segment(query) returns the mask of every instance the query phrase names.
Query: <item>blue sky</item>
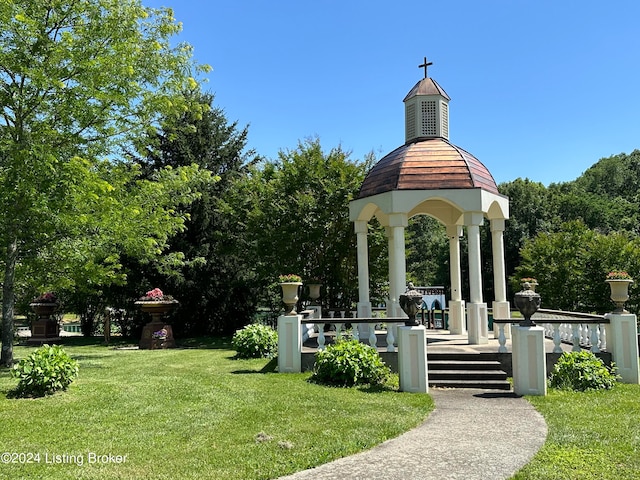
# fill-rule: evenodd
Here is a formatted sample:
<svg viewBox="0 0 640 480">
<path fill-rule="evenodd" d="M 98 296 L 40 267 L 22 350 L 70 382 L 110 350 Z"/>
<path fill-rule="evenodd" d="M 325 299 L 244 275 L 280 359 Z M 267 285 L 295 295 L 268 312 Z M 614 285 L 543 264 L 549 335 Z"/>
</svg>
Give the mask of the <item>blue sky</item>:
<svg viewBox="0 0 640 480">
<path fill-rule="evenodd" d="M 490 170 L 498 183 L 525 177 L 546 184 L 573 180 L 599 159 L 640 148 L 640 3 L 636 0 L 611 1 L 535 0 L 364 1 L 354 0 L 226 0 L 142 0 L 147 7 L 169 6 L 184 27 L 179 39 L 195 46 L 194 59 L 213 66 L 205 89 L 215 93 L 215 104 L 224 109 L 228 119 L 249 126 L 249 146 L 266 158 L 276 158 L 279 150 L 295 149 L 300 140 L 318 136 L 325 151 L 340 145 L 358 160 L 373 150 L 378 159 L 404 143 L 404 96 L 424 74 L 418 67 L 425 55 L 433 63 L 428 72 L 450 95 L 450 141 L 475 155 Z"/>
</svg>

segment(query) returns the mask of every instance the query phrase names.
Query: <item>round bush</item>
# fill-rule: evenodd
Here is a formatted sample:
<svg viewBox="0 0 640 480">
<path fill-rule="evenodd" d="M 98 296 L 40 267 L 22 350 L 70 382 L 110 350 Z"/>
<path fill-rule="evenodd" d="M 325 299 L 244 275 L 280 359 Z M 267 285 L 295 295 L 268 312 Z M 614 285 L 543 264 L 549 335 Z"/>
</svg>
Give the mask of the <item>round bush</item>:
<svg viewBox="0 0 640 480">
<path fill-rule="evenodd" d="M 311 380 L 318 383 L 339 386 L 351 386 L 360 384 L 383 385 L 390 376 L 390 369 L 383 362 L 375 348 L 352 339 L 353 340 L 339 340 L 334 344 L 327 346 L 325 350 L 317 352 L 314 370 Z"/>
<path fill-rule="evenodd" d="M 79 369 L 78 362 L 70 357 L 60 345 L 49 346 L 45 344 L 13 367 L 11 371 L 12 377 L 20 379 L 16 391 L 17 396 L 28 397 L 38 397 L 52 394 L 60 390 L 66 390 L 72 381 L 77 377 Z"/>
<path fill-rule="evenodd" d="M 603 361 L 591 352 L 587 351 L 581 351 L 579 352 L 567 352 L 563 353 L 554 367 L 550 375 L 550 383 L 551 387 L 560 389 L 580 391 L 604 389 L 612 389 L 618 379 L 616 366 L 612 364 L 611 368 L 607 368 Z"/>
<path fill-rule="evenodd" d="M 277 332 L 273 328 L 259 324 L 253 324 L 247 326 L 242 329 L 235 332 L 232 339 L 232 347 L 236 350 L 238 358 L 272 358 L 277 354 L 278 340 Z"/>
</svg>

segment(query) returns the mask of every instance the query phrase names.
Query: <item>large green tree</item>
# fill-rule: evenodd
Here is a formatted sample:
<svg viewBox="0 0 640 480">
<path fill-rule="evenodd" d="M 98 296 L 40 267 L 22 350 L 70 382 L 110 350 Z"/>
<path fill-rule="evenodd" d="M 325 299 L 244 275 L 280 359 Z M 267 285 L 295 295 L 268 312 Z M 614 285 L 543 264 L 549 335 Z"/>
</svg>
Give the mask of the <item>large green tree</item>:
<svg viewBox="0 0 640 480">
<path fill-rule="evenodd" d="M 193 92 L 198 102 L 210 107 L 204 110 L 186 111 L 178 118 L 170 117 L 163 122 L 160 130 L 148 139 L 146 154 L 140 161 L 149 176 L 168 165 L 175 168 L 196 164 L 213 175 L 218 181 L 201 185 L 200 198 L 188 207 L 186 229 L 172 238 L 169 247 L 163 256 L 146 265 L 134 261 L 131 269 L 141 276 L 141 282 L 161 286 L 179 299 L 181 303 L 174 315 L 181 320 L 173 323 L 176 333 L 193 335 L 230 333 L 249 322 L 253 316 L 257 299 L 253 287 L 253 273 L 247 254 L 250 247 L 246 240 L 244 225 L 230 206 L 235 202 L 235 185 L 247 175 L 248 167 L 258 161 L 253 151 L 246 151 L 248 128 L 238 128 L 237 122 L 229 122 L 221 108 L 214 107 L 212 94 Z"/>
<path fill-rule="evenodd" d="M 522 263 L 516 270 L 516 274 L 512 279 L 516 284 L 521 277 L 535 277 L 540 285 L 536 288 L 542 297 L 543 307 L 566 310 L 603 313 L 611 310 L 612 306 L 609 296 L 609 290 L 604 281 L 608 272 L 614 270 L 625 270 L 637 279 L 640 274 L 640 239 L 625 233 L 616 232 L 604 234 L 591 230 L 580 221 L 573 221 L 562 225 L 558 232 L 538 234 L 535 238 L 528 240 L 522 250 Z M 631 305 L 636 308 L 639 302 L 638 294 L 632 289 Z"/>
<path fill-rule="evenodd" d="M 407 254 L 407 278 L 417 285 L 447 285 L 449 281 L 449 244 L 444 225 L 434 218 L 424 215 L 420 215 L 410 219 L 406 234 Z"/>
<path fill-rule="evenodd" d="M 353 225 L 349 218 L 349 202 L 357 196 L 361 184 L 373 160 L 353 161 L 340 147 L 324 152 L 318 139 L 302 141 L 295 150 L 281 151 L 277 160 L 263 163 L 253 169 L 238 194 L 245 199 L 235 202 L 238 209 L 238 218 L 246 224 L 254 258 L 252 265 L 257 285 L 263 287 L 263 293 L 270 284 L 277 282 L 278 274 L 295 273 L 301 275 L 305 280 L 316 279 L 323 283 L 322 300 L 326 307 L 352 309 L 357 299 L 356 238 Z M 381 254 L 383 247 L 382 235 L 375 222 L 370 224 L 369 246 L 371 262 L 372 296 L 376 296 L 384 286 L 380 274 L 386 267 L 386 255 Z"/>
<path fill-rule="evenodd" d="M 113 172 L 112 164 L 122 146 L 132 148 L 140 134 L 154 129 L 159 119 L 172 113 L 177 115 L 186 109 L 185 96 L 176 94 L 197 87 L 199 74 L 206 68 L 193 63 L 191 48 L 183 43 L 172 47 L 171 38 L 181 29 L 169 9 L 147 9 L 137 0 L 0 0 L 0 223 L 0 238 L 4 263 L 2 356 L 0 363 L 12 363 L 12 337 L 17 269 L 42 256 L 42 252 L 60 257 L 56 244 L 72 249 L 74 233 L 98 233 L 105 225 L 97 221 L 104 216 L 96 213 L 104 208 L 119 209 L 123 203 L 139 223 L 146 224 L 150 208 L 135 207 L 125 193 L 133 190 L 115 188 L 108 179 Z M 151 251 L 162 249 L 162 239 L 152 236 L 139 237 L 134 243 Z M 135 238 L 135 230 L 128 230 L 130 223 L 119 223 L 122 237 Z M 167 208 L 160 214 L 181 221 L 180 212 Z M 152 207 L 153 196 L 145 197 L 143 188 L 137 201 Z M 187 179 L 188 173 L 183 171 L 169 180 L 175 182 Z M 85 209 L 84 216 L 67 216 L 75 208 Z M 116 267 L 118 263 L 105 257 L 104 261 Z M 133 187 L 135 175 L 124 183 Z M 125 175 L 128 168 L 123 168 L 117 175 Z M 123 220 L 132 220 L 124 214 Z"/>
</svg>

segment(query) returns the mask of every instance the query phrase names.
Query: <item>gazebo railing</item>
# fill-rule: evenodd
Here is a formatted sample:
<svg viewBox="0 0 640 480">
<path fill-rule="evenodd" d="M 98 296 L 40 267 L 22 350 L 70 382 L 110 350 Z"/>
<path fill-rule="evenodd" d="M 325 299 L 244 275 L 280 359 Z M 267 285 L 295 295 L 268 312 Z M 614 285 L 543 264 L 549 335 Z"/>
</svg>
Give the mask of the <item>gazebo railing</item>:
<svg viewBox="0 0 640 480">
<path fill-rule="evenodd" d="M 305 315 L 301 320 L 302 327 L 313 325 L 317 331 L 318 350 L 322 350 L 326 348 L 326 341 L 325 328 L 326 324 L 335 325 L 336 338 L 338 338 L 347 332 L 345 325 L 352 324 L 351 334 L 353 339 L 360 340 L 360 332 L 356 325 L 365 324 L 369 326 L 369 335 L 367 339 L 370 346 L 377 347 L 378 340 L 376 333 L 376 326 L 382 323 L 386 323 L 386 347 L 388 352 L 395 352 L 395 339 L 393 329 L 389 324 L 404 324 L 407 318 L 399 317 L 388 317 L 380 318 L 376 317 L 362 318 L 355 318 L 356 312 L 352 312 L 353 317 L 342 316 L 338 317 L 333 316 L 326 318 L 314 318 L 310 315 Z M 303 314 L 308 314 L 306 310 Z"/>
<path fill-rule="evenodd" d="M 584 313 L 545 309 L 540 309 L 533 315 L 532 320 L 539 326 L 544 328 L 546 337 L 553 340 L 553 353 L 560 353 L 564 351 L 561 346 L 563 343 L 572 345 L 572 351 L 579 351 L 585 347 L 596 353 L 606 350 L 606 330 L 605 325 L 609 323 L 609 319 L 604 316 Z M 507 352 L 506 343 L 506 337 L 504 329 L 505 324 L 518 324 L 518 318 L 509 319 L 494 319 L 493 322 L 498 325 L 499 354 Z"/>
</svg>

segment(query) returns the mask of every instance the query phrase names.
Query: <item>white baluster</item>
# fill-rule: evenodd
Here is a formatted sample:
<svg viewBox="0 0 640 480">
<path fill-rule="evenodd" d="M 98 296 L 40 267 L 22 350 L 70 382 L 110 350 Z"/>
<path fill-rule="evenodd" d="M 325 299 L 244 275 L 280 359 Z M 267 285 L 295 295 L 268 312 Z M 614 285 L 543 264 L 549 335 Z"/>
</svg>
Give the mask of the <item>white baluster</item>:
<svg viewBox="0 0 640 480">
<path fill-rule="evenodd" d="M 357 310 L 353 310 L 352 312 L 351 310 L 352 318 L 357 318 Z"/>
<path fill-rule="evenodd" d="M 341 318 L 345 318 L 345 313 L 347 312 L 343 311 L 340 311 Z"/>
<path fill-rule="evenodd" d="M 569 343 L 571 339 L 571 333 L 570 331 L 571 329 L 569 325 L 565 323 L 564 323 L 562 324 L 561 325 L 561 340 L 565 342 Z"/>
<path fill-rule="evenodd" d="M 343 325 L 342 323 L 338 323 L 337 325 L 336 323 L 336 340 L 340 339 L 342 335 L 342 329 Z"/>
<path fill-rule="evenodd" d="M 589 328 L 591 335 L 591 352 L 595 353 L 599 353 L 600 351 L 599 347 L 598 346 L 599 342 L 598 339 L 598 325 L 596 324 L 589 324 Z"/>
<path fill-rule="evenodd" d="M 387 344 L 387 351 L 390 352 L 395 352 L 395 345 L 394 347 L 395 337 L 394 339 L 392 324 L 388 323 L 387 324 L 387 334 L 386 338 Z"/>
<path fill-rule="evenodd" d="M 375 348 L 377 345 L 377 339 L 375 331 L 375 325 L 377 324 L 369 324 L 370 333 L 369 338 L 369 345 Z"/>
<path fill-rule="evenodd" d="M 324 323 L 320 323 L 319 325 L 318 323 L 318 350 L 324 350 L 325 348 L 325 339 L 324 328 L 325 324 Z"/>
<path fill-rule="evenodd" d="M 582 334 L 581 341 L 581 345 L 587 347 L 590 345 L 589 332 L 588 325 L 586 324 L 581 324 L 581 330 Z"/>
<path fill-rule="evenodd" d="M 563 351 L 561 347 L 561 340 L 560 329 L 561 325 L 559 324 L 553 324 L 553 335 L 552 335 L 554 347 L 553 349 L 553 353 L 562 353 Z"/>
<path fill-rule="evenodd" d="M 579 351 L 581 350 L 580 345 L 580 325 L 578 324 L 571 324 L 572 330 L 572 345 L 573 343 L 572 351 Z"/>
<path fill-rule="evenodd" d="M 333 319 L 335 314 L 335 311 L 331 311 L 327 312 L 329 313 L 329 318 Z"/>
<path fill-rule="evenodd" d="M 498 337 L 499 343 L 499 347 L 498 352 L 501 353 L 506 353 L 507 351 L 506 345 L 505 324 L 503 323 L 498 323 L 498 327 L 499 333 Z"/>
<path fill-rule="evenodd" d="M 352 336 L 354 340 L 358 341 L 360 340 L 359 333 L 358 324 L 354 323 L 353 325 L 352 323 Z"/>
</svg>

